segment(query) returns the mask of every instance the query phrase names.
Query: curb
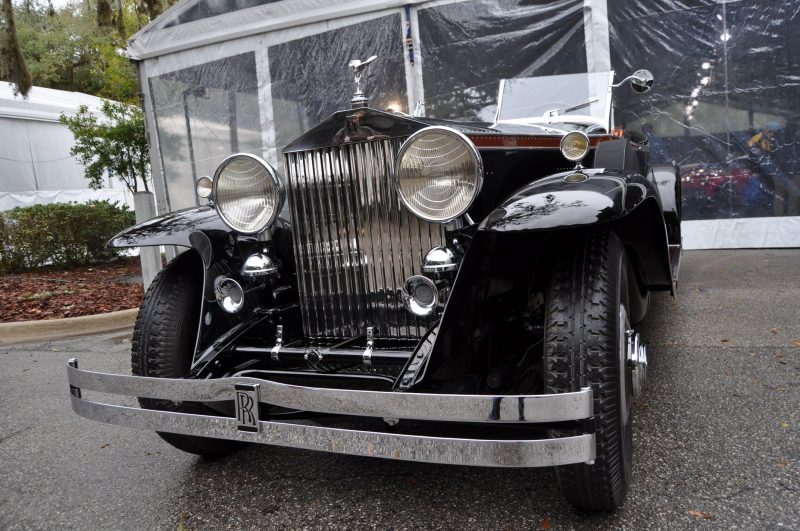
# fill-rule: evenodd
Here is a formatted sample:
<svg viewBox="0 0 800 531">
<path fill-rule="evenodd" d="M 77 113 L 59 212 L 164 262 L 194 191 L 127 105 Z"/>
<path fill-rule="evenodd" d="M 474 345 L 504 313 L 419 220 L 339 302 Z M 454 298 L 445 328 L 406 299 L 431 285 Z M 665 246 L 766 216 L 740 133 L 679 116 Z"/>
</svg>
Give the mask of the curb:
<svg viewBox="0 0 800 531">
<path fill-rule="evenodd" d="M 67 318 L 46 320 L 0 323 L 0 345 L 9 345 L 18 343 L 51 341 L 120 330 L 133 327 L 139 308 L 132 309 L 100 314 Z"/>
</svg>

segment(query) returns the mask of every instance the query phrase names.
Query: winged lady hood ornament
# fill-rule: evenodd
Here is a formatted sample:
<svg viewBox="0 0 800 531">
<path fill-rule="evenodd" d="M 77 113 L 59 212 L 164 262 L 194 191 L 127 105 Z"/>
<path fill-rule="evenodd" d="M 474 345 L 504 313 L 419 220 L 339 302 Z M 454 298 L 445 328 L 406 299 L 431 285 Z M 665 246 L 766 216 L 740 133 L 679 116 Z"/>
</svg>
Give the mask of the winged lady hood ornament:
<svg viewBox="0 0 800 531">
<path fill-rule="evenodd" d="M 353 70 L 356 87 L 356 91 L 351 101 L 352 108 L 367 107 L 368 101 L 362 89 L 363 72 L 368 65 L 378 57 L 374 55 L 363 61 L 358 59 L 354 59 L 349 62 L 349 67 Z"/>
</svg>

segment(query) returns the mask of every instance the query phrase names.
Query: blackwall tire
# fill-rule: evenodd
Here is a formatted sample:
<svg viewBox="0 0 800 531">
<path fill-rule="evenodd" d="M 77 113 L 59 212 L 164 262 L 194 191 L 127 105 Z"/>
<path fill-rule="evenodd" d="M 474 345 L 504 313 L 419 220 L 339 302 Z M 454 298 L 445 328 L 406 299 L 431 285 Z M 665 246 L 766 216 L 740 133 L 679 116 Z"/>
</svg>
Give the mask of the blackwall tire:
<svg viewBox="0 0 800 531">
<path fill-rule="evenodd" d="M 131 364 L 133 375 L 166 378 L 179 378 L 188 374 L 194 349 L 199 318 L 202 289 L 202 267 L 197 256 L 190 251 L 180 255 L 172 261 L 157 275 L 146 292 L 136 320 L 132 340 Z M 245 443 L 210 438 L 158 432 L 159 436 L 173 446 L 183 451 L 211 458 L 223 456 L 244 447 Z M 199 414 L 214 414 L 201 404 L 176 402 L 146 398 L 138 398 L 141 408 Z"/>
<path fill-rule="evenodd" d="M 573 506 L 589 510 L 613 510 L 620 506 L 625 499 L 630 481 L 632 462 L 632 437 L 631 394 L 627 364 L 625 330 L 631 326 L 627 321 L 628 289 L 628 266 L 624 248 L 614 233 L 606 229 L 587 233 L 563 247 L 556 257 L 553 276 L 547 298 L 544 364 L 546 393 L 559 393 L 576 391 L 585 386 L 591 386 L 594 394 L 595 428 L 597 456 L 593 464 L 578 464 L 559 467 L 556 470 L 562 493 Z M 563 430 L 551 434 L 557 436 L 571 434 Z"/>
</svg>

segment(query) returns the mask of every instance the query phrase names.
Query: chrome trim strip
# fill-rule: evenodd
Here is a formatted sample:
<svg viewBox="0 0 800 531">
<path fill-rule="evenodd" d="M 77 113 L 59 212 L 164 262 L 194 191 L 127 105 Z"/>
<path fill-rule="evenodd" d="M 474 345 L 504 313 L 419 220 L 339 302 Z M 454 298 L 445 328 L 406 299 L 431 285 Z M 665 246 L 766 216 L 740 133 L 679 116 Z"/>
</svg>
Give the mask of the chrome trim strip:
<svg viewBox="0 0 800 531">
<path fill-rule="evenodd" d="M 372 362 L 372 355 L 374 348 L 374 327 L 367 327 L 367 345 L 365 350 L 362 356 L 362 361 L 365 366 L 371 366 Z"/>
<path fill-rule="evenodd" d="M 500 117 L 502 110 L 504 93 L 505 91 L 506 79 L 504 78 L 500 80 L 498 92 L 497 106 L 493 124 L 494 126 L 500 122 Z"/>
<path fill-rule="evenodd" d="M 673 287 L 677 283 L 679 275 L 680 266 L 682 255 L 682 245 L 678 244 L 669 244 L 668 248 L 670 259 L 673 281 Z"/>
<path fill-rule="evenodd" d="M 71 395 L 72 410 L 84 418 L 116 425 L 156 431 L 234 440 L 353 455 L 432 463 L 500 467 L 531 467 L 552 466 L 593 461 L 595 457 L 595 434 L 587 434 L 563 438 L 532 440 L 488 440 L 432 437 L 352 430 L 267 421 L 258 421 L 258 432 L 238 431 L 236 418 L 195 415 L 172 412 L 149 410 L 90 402 Z"/>
<path fill-rule="evenodd" d="M 260 384 L 260 398 L 262 402 L 295 410 L 346 415 L 441 421 L 493 423 L 528 423 L 555 422 L 586 419 L 593 416 L 592 391 L 589 387 L 577 392 L 558 394 L 502 396 L 480 395 L 457 395 L 387 392 L 321 388 L 298 386 L 253 378 L 228 378 L 197 380 L 157 378 L 111 374 L 81 370 L 69 365 L 67 369 L 70 388 L 113 394 L 177 401 L 220 401 L 233 399 L 233 389 L 236 384 Z"/>
<path fill-rule="evenodd" d="M 283 325 L 276 325 L 276 335 L 275 344 L 271 350 L 271 359 L 274 361 L 280 361 L 279 356 L 279 352 L 283 345 Z"/>
</svg>

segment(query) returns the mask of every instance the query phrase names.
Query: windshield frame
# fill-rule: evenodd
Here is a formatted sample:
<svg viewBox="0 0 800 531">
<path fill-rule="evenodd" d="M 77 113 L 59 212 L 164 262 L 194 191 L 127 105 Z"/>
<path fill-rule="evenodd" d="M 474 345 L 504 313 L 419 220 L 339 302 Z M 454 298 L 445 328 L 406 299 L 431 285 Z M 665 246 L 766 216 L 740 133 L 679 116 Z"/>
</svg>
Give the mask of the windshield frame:
<svg viewBox="0 0 800 531">
<path fill-rule="evenodd" d="M 537 125 L 574 124 L 599 126 L 605 128 L 607 132 L 611 132 L 612 91 L 615 72 L 611 70 L 606 72 L 593 72 L 579 73 L 584 75 L 608 73 L 607 90 L 605 96 L 605 104 L 602 118 L 590 115 L 568 114 L 559 114 L 552 116 L 534 116 L 522 118 L 506 119 L 501 119 L 505 89 L 507 81 L 514 81 L 514 79 L 501 79 L 498 91 L 497 105 L 493 125 L 507 124 L 520 125 L 532 124 Z M 584 102 L 576 102 L 573 104 L 577 105 Z"/>
</svg>

